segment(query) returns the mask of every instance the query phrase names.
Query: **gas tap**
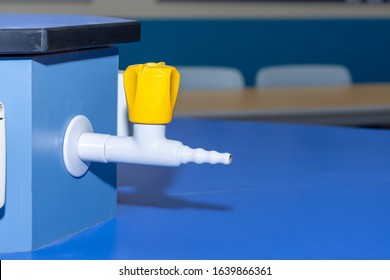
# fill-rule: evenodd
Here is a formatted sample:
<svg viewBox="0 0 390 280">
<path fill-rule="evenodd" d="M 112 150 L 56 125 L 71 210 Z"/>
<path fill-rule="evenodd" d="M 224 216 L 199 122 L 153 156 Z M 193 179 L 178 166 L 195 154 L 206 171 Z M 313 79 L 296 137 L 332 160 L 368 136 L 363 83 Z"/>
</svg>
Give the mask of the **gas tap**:
<svg viewBox="0 0 390 280">
<path fill-rule="evenodd" d="M 133 123 L 133 136 L 114 136 L 106 134 L 94 133 L 92 126 L 87 117 L 79 115 L 73 118 L 69 124 L 64 139 L 64 161 L 68 171 L 73 177 L 81 177 L 86 173 L 91 162 L 118 163 L 126 163 L 169 166 L 177 166 L 190 162 L 198 163 L 225 164 L 230 164 L 232 160 L 230 153 L 221 153 L 214 151 L 207 151 L 201 148 L 193 149 L 178 141 L 165 138 L 166 124 L 171 122 L 180 82 L 180 75 L 176 68 L 161 62 L 134 65 L 128 66 L 124 73 L 124 84 L 129 121 Z"/>
</svg>

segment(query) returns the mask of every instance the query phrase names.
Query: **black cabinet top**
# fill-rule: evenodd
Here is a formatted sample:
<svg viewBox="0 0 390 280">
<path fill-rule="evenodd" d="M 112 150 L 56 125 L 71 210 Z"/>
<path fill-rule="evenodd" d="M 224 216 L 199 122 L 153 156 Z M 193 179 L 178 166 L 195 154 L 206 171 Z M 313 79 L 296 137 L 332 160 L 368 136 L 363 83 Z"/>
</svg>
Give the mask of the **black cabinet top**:
<svg viewBox="0 0 390 280">
<path fill-rule="evenodd" d="M 81 49 L 113 44 L 140 41 L 140 25 L 138 21 L 132 20 L 98 16 L 80 15 L 38 14 L 0 14 L 0 54 L 39 54 Z"/>
</svg>

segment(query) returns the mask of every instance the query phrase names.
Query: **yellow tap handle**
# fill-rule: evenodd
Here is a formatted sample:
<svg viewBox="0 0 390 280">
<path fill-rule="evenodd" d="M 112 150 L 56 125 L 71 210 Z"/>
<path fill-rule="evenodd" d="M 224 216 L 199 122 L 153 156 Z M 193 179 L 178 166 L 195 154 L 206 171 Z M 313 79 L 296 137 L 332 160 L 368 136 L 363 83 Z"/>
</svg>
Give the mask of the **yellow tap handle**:
<svg viewBox="0 0 390 280">
<path fill-rule="evenodd" d="M 167 65 L 163 62 L 158 63 L 151 63 L 132 65 L 127 68 L 124 73 L 124 86 L 126 95 L 126 99 L 128 107 L 129 121 L 134 123 L 151 124 L 165 124 L 171 122 L 173 111 L 175 105 L 179 87 L 180 79 L 180 75 L 176 68 Z"/>
</svg>

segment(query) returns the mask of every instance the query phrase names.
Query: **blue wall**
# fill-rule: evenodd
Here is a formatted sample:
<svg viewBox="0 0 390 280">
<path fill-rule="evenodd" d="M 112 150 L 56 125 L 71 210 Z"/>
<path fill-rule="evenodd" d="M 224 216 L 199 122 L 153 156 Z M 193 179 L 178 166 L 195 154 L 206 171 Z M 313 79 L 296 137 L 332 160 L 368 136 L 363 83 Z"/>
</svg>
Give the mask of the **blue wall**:
<svg viewBox="0 0 390 280">
<path fill-rule="evenodd" d="M 141 42 L 120 45 L 120 68 L 124 69 L 128 64 L 143 63 L 149 61 L 163 61 L 171 65 L 210 65 L 233 66 L 239 68 L 244 74 L 248 86 L 254 85 L 255 72 L 261 67 L 275 64 L 298 63 L 331 63 L 342 64 L 348 67 L 351 71 L 354 82 L 360 83 L 369 82 L 390 82 L 390 19 L 326 19 L 322 20 L 308 19 L 295 19 L 278 20 L 141 20 Z"/>
</svg>

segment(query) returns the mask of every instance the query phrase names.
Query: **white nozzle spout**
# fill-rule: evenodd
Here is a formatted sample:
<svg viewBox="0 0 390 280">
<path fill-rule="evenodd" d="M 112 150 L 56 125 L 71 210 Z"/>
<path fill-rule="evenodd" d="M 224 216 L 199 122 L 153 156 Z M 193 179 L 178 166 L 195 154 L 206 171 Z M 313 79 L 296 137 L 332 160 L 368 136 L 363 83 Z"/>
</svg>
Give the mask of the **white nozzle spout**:
<svg viewBox="0 0 390 280">
<path fill-rule="evenodd" d="M 232 158 L 231 154 L 227 153 L 221 153 L 214 151 L 207 151 L 201 148 L 193 149 L 187 146 L 183 146 L 181 150 L 179 152 L 179 159 L 180 163 L 184 163 L 193 162 L 198 164 L 205 163 L 215 164 L 220 163 L 225 164 L 229 164 L 232 162 Z"/>
</svg>

